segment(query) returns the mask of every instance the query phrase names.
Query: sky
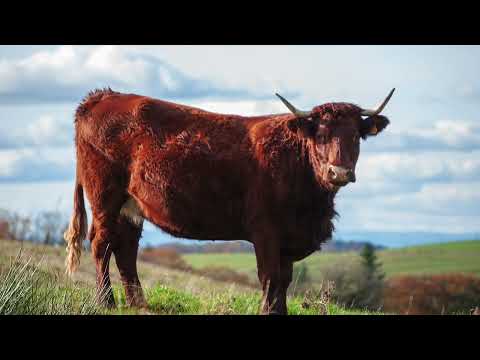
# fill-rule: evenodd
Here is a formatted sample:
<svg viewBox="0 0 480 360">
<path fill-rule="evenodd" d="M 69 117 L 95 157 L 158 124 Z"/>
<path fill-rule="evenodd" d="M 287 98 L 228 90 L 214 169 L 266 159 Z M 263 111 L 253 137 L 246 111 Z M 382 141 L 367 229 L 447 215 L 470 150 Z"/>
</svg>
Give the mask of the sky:
<svg viewBox="0 0 480 360">
<path fill-rule="evenodd" d="M 357 182 L 341 189 L 336 199 L 337 210 L 341 216 L 334 222 L 339 232 L 430 232 L 456 234 L 480 232 L 480 65 L 480 46 L 0 46 L 0 208 L 27 213 L 55 209 L 71 214 L 75 161 L 73 142 L 73 114 L 79 102 L 92 88 L 109 86 L 116 91 L 140 94 L 199 107 L 213 112 L 256 115 L 287 112 L 284 106 L 275 96 L 275 92 L 282 94 L 303 111 L 330 101 L 352 102 L 365 107 L 374 107 L 395 87 L 395 94 L 383 112 L 392 123 L 381 135 L 362 142 L 357 169 Z"/>
</svg>

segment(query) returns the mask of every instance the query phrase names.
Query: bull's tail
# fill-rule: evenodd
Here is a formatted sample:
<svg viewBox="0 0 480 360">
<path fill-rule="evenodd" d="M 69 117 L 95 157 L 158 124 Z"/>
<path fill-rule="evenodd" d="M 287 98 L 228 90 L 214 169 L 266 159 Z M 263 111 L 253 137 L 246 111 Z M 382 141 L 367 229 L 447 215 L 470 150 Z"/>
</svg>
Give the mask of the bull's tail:
<svg viewBox="0 0 480 360">
<path fill-rule="evenodd" d="M 77 170 L 74 197 L 74 209 L 68 229 L 64 232 L 64 238 L 67 244 L 66 273 L 71 276 L 77 269 L 80 263 L 80 259 L 83 241 L 86 237 L 87 231 L 87 216 L 85 208 L 82 184 L 79 181 L 78 167 Z"/>
</svg>

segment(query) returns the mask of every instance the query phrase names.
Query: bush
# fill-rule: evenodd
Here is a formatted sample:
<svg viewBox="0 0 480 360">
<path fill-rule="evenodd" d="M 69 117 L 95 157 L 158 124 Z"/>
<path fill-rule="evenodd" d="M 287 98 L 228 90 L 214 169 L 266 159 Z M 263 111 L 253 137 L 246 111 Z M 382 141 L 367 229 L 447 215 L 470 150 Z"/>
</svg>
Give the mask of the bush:
<svg viewBox="0 0 480 360">
<path fill-rule="evenodd" d="M 382 293 L 384 284 L 383 279 L 374 276 L 372 277 L 370 271 L 360 264 L 348 264 L 337 263 L 327 268 L 324 272 L 324 279 L 333 282 L 335 286 L 335 290 L 332 296 L 334 301 L 344 306 L 349 307 L 376 311 L 382 307 Z"/>
<path fill-rule="evenodd" d="M 260 286 L 257 282 L 253 282 L 246 274 L 242 274 L 236 271 L 229 268 L 218 266 L 208 266 L 210 267 L 205 267 L 194 272 L 197 274 L 210 278 L 214 280 L 234 283 L 246 286 L 256 288 Z"/>
<path fill-rule="evenodd" d="M 474 308 L 480 304 L 480 278 L 469 275 L 457 274 L 446 274 L 448 275 L 412 276 L 404 276 L 394 278 L 388 281 L 384 293 L 384 310 L 402 314 L 449 314 L 462 313 L 467 314 Z"/>
<path fill-rule="evenodd" d="M 310 289 L 305 292 L 302 304 L 302 309 L 310 309 L 314 310 L 316 314 L 323 315 L 329 315 L 329 307 L 334 291 L 335 287 L 334 282 L 328 281 L 324 284 L 322 284 L 321 288 L 317 290 Z"/>
<path fill-rule="evenodd" d="M 185 261 L 178 252 L 178 251 L 172 248 L 148 248 L 140 252 L 139 259 L 148 262 L 183 271 L 192 271 L 192 269 Z"/>
</svg>

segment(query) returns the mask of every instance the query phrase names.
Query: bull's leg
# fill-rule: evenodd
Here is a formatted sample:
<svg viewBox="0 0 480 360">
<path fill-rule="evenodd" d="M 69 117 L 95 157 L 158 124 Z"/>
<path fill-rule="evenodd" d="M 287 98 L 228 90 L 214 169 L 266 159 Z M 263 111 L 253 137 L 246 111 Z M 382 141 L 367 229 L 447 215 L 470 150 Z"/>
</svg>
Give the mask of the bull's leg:
<svg viewBox="0 0 480 360">
<path fill-rule="evenodd" d="M 267 242 L 255 243 L 255 249 L 257 261 L 258 274 L 259 280 L 262 286 L 263 295 L 260 310 L 261 314 L 278 314 L 287 315 L 287 304 L 286 302 L 287 290 L 292 278 L 292 263 L 287 261 L 282 260 L 279 249 L 273 244 L 267 244 Z"/>
<path fill-rule="evenodd" d="M 126 301 L 129 306 L 140 307 L 147 308 L 147 303 L 145 299 L 139 278 L 137 272 L 137 258 L 138 246 L 143 224 L 136 225 L 132 224 L 129 220 L 120 215 L 117 226 L 119 239 L 113 250 L 115 257 L 116 263 L 120 273 L 122 283 L 125 289 Z"/>
<path fill-rule="evenodd" d="M 281 259 L 281 268 L 280 281 L 278 287 L 278 312 L 283 314 L 287 314 L 287 291 L 290 284 L 292 280 L 293 268 L 293 262 Z"/>
<path fill-rule="evenodd" d="M 107 159 L 87 143 L 77 141 L 77 167 L 80 171 L 83 186 L 92 210 L 92 225 L 89 237 L 91 242 L 92 255 L 95 262 L 96 269 L 97 301 L 101 304 L 110 307 L 115 305 L 109 274 L 109 262 L 118 234 L 117 229 L 117 221 L 122 206 L 125 202 L 127 197 L 125 190 L 125 175 L 120 167 Z"/>
<path fill-rule="evenodd" d="M 115 303 L 110 281 L 109 270 L 109 263 L 112 251 L 111 237 L 112 227 L 104 223 L 98 223 L 93 225 L 90 233 L 92 254 L 96 268 L 96 298 L 99 305 L 109 307 L 114 307 Z"/>
</svg>

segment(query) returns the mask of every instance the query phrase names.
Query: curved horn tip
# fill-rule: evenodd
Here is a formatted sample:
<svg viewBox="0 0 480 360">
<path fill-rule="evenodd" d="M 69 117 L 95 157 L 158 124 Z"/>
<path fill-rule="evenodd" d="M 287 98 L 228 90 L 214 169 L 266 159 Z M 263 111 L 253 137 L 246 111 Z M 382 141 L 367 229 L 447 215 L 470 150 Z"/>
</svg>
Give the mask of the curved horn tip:
<svg viewBox="0 0 480 360">
<path fill-rule="evenodd" d="M 396 88 L 392 88 L 392 89 L 387 97 L 388 100 L 393 94 Z"/>
<path fill-rule="evenodd" d="M 303 111 L 299 110 L 288 101 L 281 96 L 277 93 L 275 93 L 289 110 L 294 114 L 299 117 L 307 117 L 311 115 L 311 111 Z"/>
<path fill-rule="evenodd" d="M 379 105 L 377 109 L 373 110 L 367 109 L 363 109 L 362 111 L 362 115 L 367 116 L 379 115 L 389 101 L 395 90 L 395 88 L 393 88 L 383 102 Z"/>
</svg>

